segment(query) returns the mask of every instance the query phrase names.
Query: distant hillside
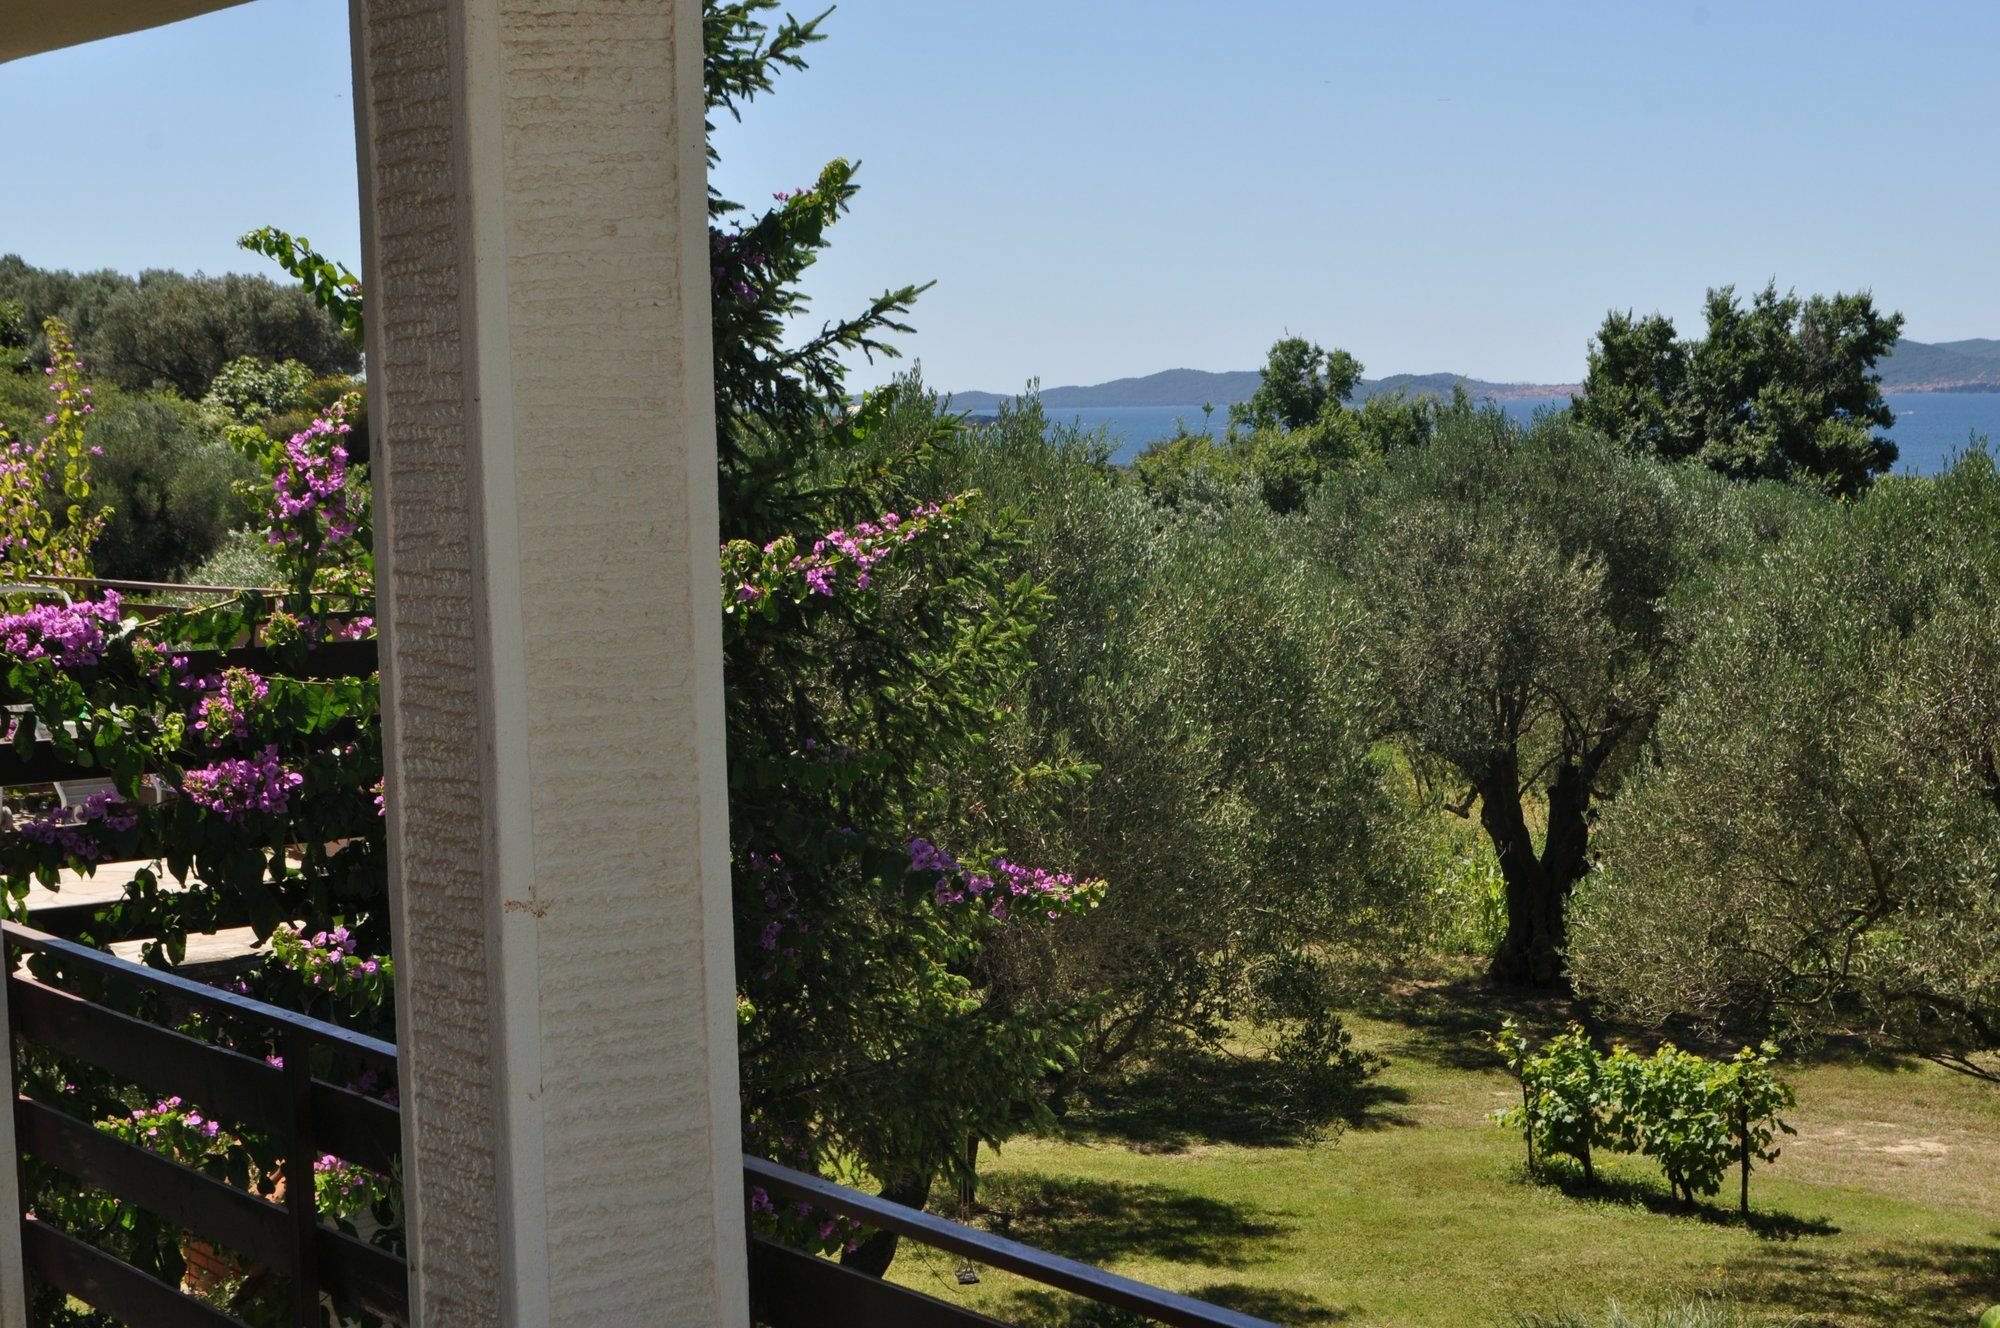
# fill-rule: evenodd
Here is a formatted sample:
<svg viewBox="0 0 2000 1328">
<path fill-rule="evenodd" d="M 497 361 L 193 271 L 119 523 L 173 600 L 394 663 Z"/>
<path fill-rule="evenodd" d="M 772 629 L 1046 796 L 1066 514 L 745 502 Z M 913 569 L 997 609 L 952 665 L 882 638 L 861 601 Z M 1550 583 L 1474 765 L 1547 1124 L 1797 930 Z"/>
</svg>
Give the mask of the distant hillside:
<svg viewBox="0 0 2000 1328">
<path fill-rule="evenodd" d="M 1041 391 L 1042 404 L 1051 409 L 1148 406 L 1199 406 L 1212 403 L 1219 409 L 1249 399 L 1261 379 L 1257 371 L 1215 372 L 1178 368 L 1142 377 L 1120 379 L 1095 385 L 1048 388 Z M 1400 374 L 1378 379 L 1364 379 L 1356 393 L 1358 399 L 1400 390 L 1413 395 L 1448 395 L 1455 384 L 1462 384 L 1473 397 L 1503 399 L 1562 395 L 1575 391 L 1575 385 L 1496 383 L 1445 373 L 1418 375 Z M 1013 395 L 967 390 L 952 395 L 954 408 L 990 412 Z"/>
<path fill-rule="evenodd" d="M 1121 407 L 1190 407 L 1212 404 L 1221 409 L 1249 398 L 1260 382 L 1257 371 L 1214 372 L 1191 369 L 1173 369 L 1141 377 L 1123 378 L 1095 385 L 1044 388 L 1041 401 L 1050 409 Z M 1901 392 L 2000 391 L 2000 340 L 1981 338 L 1942 343 L 1925 343 L 1904 339 L 1880 366 L 1885 390 Z M 1400 390 L 1413 395 L 1448 395 L 1455 384 L 1462 385 L 1472 397 L 1503 400 L 1567 395 L 1577 390 L 1577 384 L 1499 383 L 1448 373 L 1400 374 L 1363 381 L 1357 395 L 1360 399 Z M 971 390 L 952 395 L 957 409 L 988 413 L 1014 395 Z"/>
<path fill-rule="evenodd" d="M 2000 339 L 1976 338 L 1942 343 L 1923 343 L 1904 339 L 1879 366 L 1885 390 L 1909 392 L 1942 391 L 2000 391 Z"/>
</svg>

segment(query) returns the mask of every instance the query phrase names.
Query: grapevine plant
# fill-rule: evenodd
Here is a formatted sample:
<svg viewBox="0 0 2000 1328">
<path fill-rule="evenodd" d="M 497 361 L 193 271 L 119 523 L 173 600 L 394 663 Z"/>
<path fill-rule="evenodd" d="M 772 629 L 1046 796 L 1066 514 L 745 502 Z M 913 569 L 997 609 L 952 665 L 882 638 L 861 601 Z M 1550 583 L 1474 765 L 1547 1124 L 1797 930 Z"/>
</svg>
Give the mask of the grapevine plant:
<svg viewBox="0 0 2000 1328">
<path fill-rule="evenodd" d="M 1520 1082 L 1521 1104 L 1493 1114 L 1496 1123 L 1523 1129 L 1531 1174 L 1551 1156 L 1568 1156 L 1580 1165 L 1586 1184 L 1594 1183 L 1593 1148 L 1645 1155 L 1658 1163 L 1675 1199 L 1691 1207 L 1699 1196 L 1715 1195 L 1732 1166 L 1739 1170 L 1739 1212 L 1748 1218 L 1750 1177 L 1754 1164 L 1778 1159 L 1777 1136 L 1795 1132 L 1782 1115 L 1796 1104 L 1793 1091 L 1772 1069 L 1779 1051 L 1772 1043 L 1743 1048 L 1729 1060 L 1714 1060 L 1665 1043 L 1649 1058 L 1621 1046 L 1608 1053 L 1597 1052 L 1584 1028 L 1574 1024 L 1536 1049 L 1510 1018 L 1494 1038 L 1495 1048 Z"/>
</svg>

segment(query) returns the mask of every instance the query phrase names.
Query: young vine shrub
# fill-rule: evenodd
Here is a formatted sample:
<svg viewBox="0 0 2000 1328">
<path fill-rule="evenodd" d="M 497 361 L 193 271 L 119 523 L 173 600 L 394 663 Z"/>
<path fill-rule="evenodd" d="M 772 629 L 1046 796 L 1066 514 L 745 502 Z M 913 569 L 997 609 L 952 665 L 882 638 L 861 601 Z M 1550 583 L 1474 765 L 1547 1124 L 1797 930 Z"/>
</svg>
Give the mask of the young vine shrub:
<svg viewBox="0 0 2000 1328">
<path fill-rule="evenodd" d="M 1773 1072 L 1776 1046 L 1745 1047 L 1728 1061 L 1718 1061 L 1666 1044 L 1648 1058 L 1621 1046 L 1606 1054 L 1598 1053 L 1576 1023 L 1534 1050 L 1510 1018 L 1494 1037 L 1494 1045 L 1521 1084 L 1521 1105 L 1492 1114 L 1496 1123 L 1523 1129 L 1532 1173 L 1538 1158 L 1556 1154 L 1577 1160 L 1587 1181 L 1594 1182 L 1593 1150 L 1643 1154 L 1658 1161 L 1676 1199 L 1691 1205 L 1701 1196 L 1715 1195 L 1732 1165 L 1739 1169 L 1739 1210 L 1748 1216 L 1750 1173 L 1755 1163 L 1777 1160 L 1776 1137 L 1794 1132 L 1780 1114 L 1795 1105 L 1794 1091 Z"/>
<path fill-rule="evenodd" d="M 1753 1161 L 1774 1162 L 1781 1151 L 1774 1143 L 1779 1134 L 1795 1134 L 1794 1128 L 1780 1118 L 1780 1113 L 1796 1105 L 1794 1090 L 1771 1070 L 1778 1048 L 1768 1041 L 1755 1049 L 1744 1047 L 1729 1061 L 1717 1067 L 1711 1078 L 1711 1094 L 1722 1110 L 1727 1121 L 1740 1172 L 1739 1210 L 1746 1218 L 1749 1213 L 1749 1184 Z"/>
<path fill-rule="evenodd" d="M 1579 1024 L 1571 1023 L 1562 1034 L 1545 1042 L 1539 1052 L 1530 1053 L 1512 1020 L 1508 1020 L 1497 1042 L 1523 1084 L 1523 1105 L 1495 1114 L 1499 1123 L 1522 1127 L 1528 1136 L 1532 1170 L 1535 1154 L 1568 1156 L 1578 1163 L 1587 1183 L 1595 1183 L 1593 1149 L 1606 1142 L 1609 1097 L 1602 1059 L 1590 1042 L 1589 1035 Z"/>
<path fill-rule="evenodd" d="M 1727 1120 L 1717 1109 L 1710 1090 L 1712 1062 L 1666 1043 L 1644 1065 L 1643 1071 L 1624 1080 L 1634 1098 L 1621 1104 L 1639 1152 L 1658 1161 L 1676 1197 L 1691 1206 L 1698 1196 L 1712 1195 L 1718 1190 L 1731 1158 L 1731 1139 Z"/>
</svg>

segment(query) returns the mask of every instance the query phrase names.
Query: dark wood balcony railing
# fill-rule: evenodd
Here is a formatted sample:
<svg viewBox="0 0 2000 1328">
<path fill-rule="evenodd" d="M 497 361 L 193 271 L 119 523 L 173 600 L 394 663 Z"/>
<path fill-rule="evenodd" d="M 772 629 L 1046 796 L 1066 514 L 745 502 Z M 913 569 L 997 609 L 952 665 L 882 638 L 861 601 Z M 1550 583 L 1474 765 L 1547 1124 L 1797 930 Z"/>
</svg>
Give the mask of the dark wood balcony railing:
<svg viewBox="0 0 2000 1328">
<path fill-rule="evenodd" d="M 280 1142 L 286 1201 L 281 1205 L 123 1141 L 49 1104 L 18 1093 L 13 1107 L 18 1152 L 288 1278 L 298 1323 L 319 1324 L 323 1296 L 399 1324 L 408 1322 L 408 1270 L 403 1258 L 321 1223 L 315 1208 L 314 1160 L 328 1153 L 386 1174 L 396 1171 L 401 1129 L 396 1107 L 313 1076 L 315 1052 L 368 1066 L 395 1082 L 395 1046 L 13 923 L 0 924 L 0 973 L 6 974 L 6 1047 L 36 1047 L 95 1066 L 151 1093 L 179 1096 L 219 1120 Z M 786 1198 L 1171 1328 L 1271 1328 L 1263 1320 L 1209 1305 L 754 1157 L 744 1157 L 744 1185 Z M 1001 1321 L 754 1235 L 748 1255 L 756 1321 L 767 1328 L 1005 1328 Z M 29 1213 L 20 1224 L 25 1262 L 33 1275 L 76 1300 L 126 1322 L 164 1328 L 242 1328 L 238 1320 Z M 92 989 L 144 994 L 180 1018 L 194 1011 L 267 1038 L 282 1049 L 283 1068 L 133 1015 L 84 993 Z M 38 953 L 62 970 L 61 982 L 42 981 L 19 962 Z"/>
<path fill-rule="evenodd" d="M 20 1048 L 33 1047 L 96 1067 L 152 1094 L 180 1097 L 220 1121 L 275 1141 L 282 1151 L 283 1204 L 187 1167 L 17 1091 L 13 1105 L 16 1149 L 78 1182 L 243 1256 L 289 1281 L 297 1324 L 319 1325 L 323 1296 L 399 1323 L 408 1318 L 408 1274 L 404 1259 L 319 1221 L 314 1163 L 327 1153 L 386 1174 L 395 1171 L 400 1150 L 400 1114 L 386 1103 L 313 1076 L 322 1050 L 343 1064 L 359 1063 L 395 1079 L 395 1046 L 11 923 L 0 926 L 0 971 L 5 971 L 10 1081 L 19 1086 Z M 129 1323 L 174 1328 L 233 1328 L 239 1321 L 29 1213 L 20 1223 L 24 1262 L 34 1275 L 71 1298 Z M 281 1049 L 283 1065 L 195 1038 L 84 993 L 91 988 L 215 1019 Z M 40 980 L 17 963 L 31 954 L 45 956 L 62 975 L 60 982 Z"/>
<path fill-rule="evenodd" d="M 1169 1328 L 1274 1328 L 1266 1321 L 1179 1295 L 922 1211 L 881 1199 L 763 1159 L 745 1156 L 745 1185 L 812 1206 L 816 1211 L 849 1217 L 860 1223 L 1075 1296 L 1085 1301 L 1120 1309 Z M 750 1277 L 755 1318 L 767 1328 L 1006 1328 L 999 1320 L 842 1267 L 831 1261 L 753 1235 L 750 1252 Z"/>
</svg>

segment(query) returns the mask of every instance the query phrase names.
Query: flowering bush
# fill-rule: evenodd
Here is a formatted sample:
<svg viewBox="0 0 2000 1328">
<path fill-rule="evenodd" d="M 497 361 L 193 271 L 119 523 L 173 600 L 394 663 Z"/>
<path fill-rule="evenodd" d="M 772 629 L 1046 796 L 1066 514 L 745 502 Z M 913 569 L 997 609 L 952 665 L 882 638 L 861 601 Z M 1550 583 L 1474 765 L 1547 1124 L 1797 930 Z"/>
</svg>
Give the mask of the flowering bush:
<svg viewBox="0 0 2000 1328">
<path fill-rule="evenodd" d="M 362 954 L 357 936 L 343 925 L 307 936 L 301 930 L 282 925 L 272 934 L 272 952 L 277 964 L 325 998 L 331 1015 L 387 1008 L 393 996 L 393 962 L 388 956 Z M 293 1008 L 311 1009 L 308 999 L 291 1002 Z"/>
<path fill-rule="evenodd" d="M 182 780 L 183 792 L 198 805 L 220 814 L 226 821 L 237 822 L 254 813 L 281 814 L 288 809 L 292 791 L 303 783 L 303 776 L 286 768 L 281 762 L 275 745 L 268 745 L 252 758 L 229 758 L 209 766 L 187 771 Z"/>
<path fill-rule="evenodd" d="M 1003 571 L 1014 533 L 1006 521 L 977 517 L 978 494 L 900 496 L 900 478 L 951 437 L 954 425 L 936 416 L 892 452 L 880 450 L 902 396 L 894 390 L 853 401 L 844 386 L 844 355 L 895 353 L 885 342 L 918 289 L 890 290 L 860 313 L 795 338 L 792 324 L 807 302 L 799 283 L 854 195 L 853 166 L 838 161 L 758 214 L 713 197 L 710 254 L 723 546 L 720 550 L 743 1111 L 747 1146 L 788 1164 L 877 1185 L 891 1198 L 922 1206 L 937 1178 L 965 1176 L 968 1137 L 996 1141 L 1045 1116 L 1048 1085 L 1074 1061 L 1082 1003 L 1013 984 L 1000 957 L 1020 933 L 1064 926 L 1096 904 L 1101 885 L 1023 863 L 1008 847 L 1006 807 L 1056 797 L 1079 773 L 1060 762 L 1024 768 L 996 741 L 1029 667 L 1026 643 L 1049 604 L 1045 589 Z M 709 110 L 734 114 L 818 38 L 818 21 L 762 23 L 776 0 L 710 0 L 705 27 Z M 895 1241 L 752 1196 L 760 1227 L 874 1273 L 887 1267 Z"/>
<path fill-rule="evenodd" d="M 342 443 L 347 426 L 339 405 L 307 429 L 263 448 L 265 509 L 288 587 L 275 602 L 260 595 L 144 621 L 126 618 L 116 593 L 73 604 L 32 604 L 0 617 L 0 692 L 32 713 L 11 732 L 18 752 L 44 741 L 58 758 L 102 773 L 116 788 L 67 809 L 21 805 L 0 838 L 0 877 L 8 907 L 17 908 L 31 880 L 56 885 L 62 868 L 88 870 L 98 861 L 159 859 L 183 889 L 161 890 L 157 868 L 139 872 L 114 917 L 122 931 L 159 938 L 148 950 L 152 962 L 177 962 L 188 932 L 212 930 L 227 913 L 244 908 L 260 934 L 301 918 L 321 929 L 344 924 L 380 951 L 388 940 L 379 797 L 381 774 L 376 680 L 371 677 L 297 677 L 321 643 L 369 633 L 372 571 L 363 515 L 347 491 L 356 483 Z M 249 641 L 269 646 L 271 666 L 201 669 L 200 652 Z M 376 1010 L 351 1010 L 372 1032 L 394 1027 L 385 983 L 375 990 Z"/>
<path fill-rule="evenodd" d="M 997 922 L 1005 922 L 1017 914 L 1029 918 L 1040 912 L 1052 921 L 1066 913 L 1088 911 L 1104 888 L 1102 880 L 1079 881 L 1073 875 L 1023 866 L 996 856 L 984 871 L 968 870 L 948 853 L 920 837 L 909 842 L 910 873 L 928 883 L 932 897 L 941 908 L 967 907 Z"/>
<path fill-rule="evenodd" d="M 219 1122 L 208 1117 L 176 1095 L 130 1111 L 128 1118 L 115 1118 L 103 1128 L 128 1142 L 162 1153 L 194 1169 L 213 1172 L 226 1159 L 236 1139 L 225 1135 Z"/>
<path fill-rule="evenodd" d="M 968 500 L 961 496 L 920 505 L 905 516 L 892 512 L 856 524 L 852 530 L 837 528 L 815 539 L 806 553 L 798 553 L 795 538 L 783 535 L 760 548 L 741 539 L 724 546 L 724 582 L 734 582 L 725 613 L 762 606 L 771 595 L 788 595 L 795 601 L 809 594 L 832 598 L 844 576 L 855 591 L 869 589 L 875 567 L 897 549 L 931 532 L 947 532 L 963 519 Z"/>
<path fill-rule="evenodd" d="M 270 693 L 269 684 L 255 671 L 241 667 L 231 667 L 216 675 L 184 679 L 181 685 L 197 697 L 191 708 L 189 727 L 203 742 L 218 745 L 233 739 L 240 741 L 248 737 L 255 717 L 260 715 Z"/>
</svg>

